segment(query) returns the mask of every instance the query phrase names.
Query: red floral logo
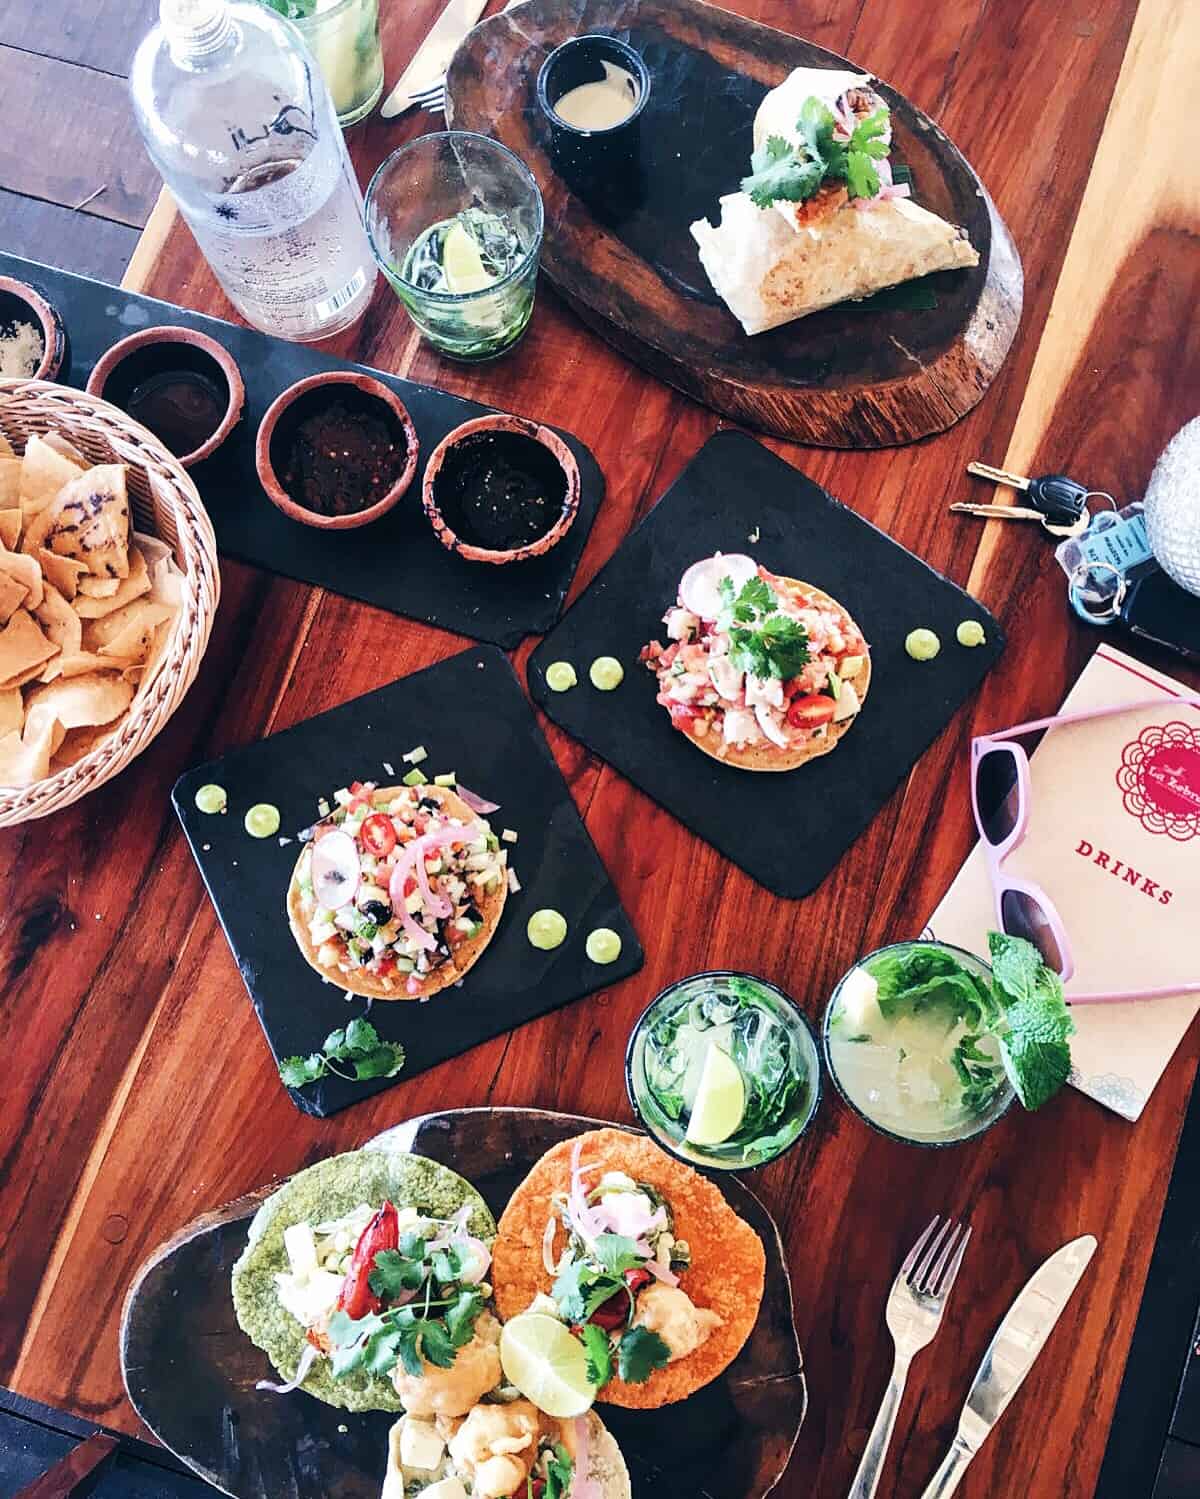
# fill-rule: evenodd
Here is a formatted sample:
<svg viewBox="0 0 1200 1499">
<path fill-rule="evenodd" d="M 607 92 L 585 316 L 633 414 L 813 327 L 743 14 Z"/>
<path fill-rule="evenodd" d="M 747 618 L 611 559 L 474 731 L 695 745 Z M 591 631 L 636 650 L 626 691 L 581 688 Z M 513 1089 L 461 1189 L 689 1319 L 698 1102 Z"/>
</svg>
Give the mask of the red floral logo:
<svg viewBox="0 0 1200 1499">
<path fill-rule="evenodd" d="M 1200 835 L 1200 729 L 1178 722 L 1146 727 L 1136 740 L 1125 746 L 1115 781 L 1122 792 L 1125 809 L 1151 833 L 1166 835 L 1178 841 L 1185 841 Z"/>
</svg>

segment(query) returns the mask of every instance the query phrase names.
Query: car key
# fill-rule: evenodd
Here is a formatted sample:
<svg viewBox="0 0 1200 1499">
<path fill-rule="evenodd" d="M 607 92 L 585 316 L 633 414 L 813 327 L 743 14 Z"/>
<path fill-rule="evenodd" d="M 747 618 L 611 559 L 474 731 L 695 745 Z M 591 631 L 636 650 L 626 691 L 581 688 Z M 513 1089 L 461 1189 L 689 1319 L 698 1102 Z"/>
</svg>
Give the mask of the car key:
<svg viewBox="0 0 1200 1499">
<path fill-rule="evenodd" d="M 997 484 L 1015 489 L 1027 495 L 1031 506 L 1052 525 L 1070 527 L 1087 515 L 1086 501 L 1095 492 L 1066 475 L 1050 474 L 1029 478 L 978 462 L 967 464 L 967 472 Z"/>
<path fill-rule="evenodd" d="M 1130 582 L 1120 603 L 1120 620 L 1131 633 L 1190 661 L 1200 661 L 1200 598 L 1175 583 L 1164 571 L 1156 569 Z"/>
</svg>

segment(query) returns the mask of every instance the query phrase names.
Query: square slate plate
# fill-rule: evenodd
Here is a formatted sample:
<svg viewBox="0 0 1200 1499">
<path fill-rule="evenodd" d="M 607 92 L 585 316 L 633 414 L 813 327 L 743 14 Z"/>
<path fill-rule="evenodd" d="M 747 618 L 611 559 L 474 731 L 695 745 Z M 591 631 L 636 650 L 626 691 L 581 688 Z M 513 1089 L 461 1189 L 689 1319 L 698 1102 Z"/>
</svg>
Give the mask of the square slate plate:
<svg viewBox="0 0 1200 1499">
<path fill-rule="evenodd" d="M 32 283 L 57 307 L 70 335 L 70 362 L 59 381 L 83 388 L 100 356 L 116 341 L 147 326 L 178 325 L 205 332 L 228 350 L 239 363 L 246 391 L 244 416 L 215 454 L 190 470 L 211 516 L 221 552 L 275 572 L 445 629 L 512 649 L 529 633 L 543 633 L 557 620 L 605 491 L 604 476 L 589 449 L 569 432 L 559 432 L 580 464 L 580 509 L 567 535 L 544 556 L 504 567 L 466 561 L 439 544 L 420 506 L 425 462 L 443 437 L 461 423 L 494 409 L 369 367 L 338 360 L 313 349 L 0 252 L 0 272 Z M 269 502 L 258 481 L 254 454 L 256 431 L 269 405 L 287 386 L 316 372 L 363 369 L 393 389 L 407 406 L 419 437 L 420 459 L 412 487 L 391 513 L 363 528 L 328 533 L 290 520 Z"/>
<path fill-rule="evenodd" d="M 804 897 L 820 884 L 997 659 L 1005 641 L 997 621 L 966 593 L 757 442 L 730 430 L 714 435 L 529 660 L 528 677 L 533 697 L 549 716 L 763 885 L 788 899 Z M 770 570 L 813 583 L 841 601 L 861 627 L 872 649 L 872 679 L 863 714 L 835 751 L 787 774 L 752 773 L 721 764 L 692 747 L 655 702 L 655 678 L 636 658 L 651 638 L 665 639 L 660 617 L 675 600 L 680 576 L 691 563 L 718 551 L 749 553 Z M 626 678 L 614 693 L 599 693 L 588 684 L 587 667 L 601 653 L 618 657 Z M 918 624 L 934 629 L 944 644 L 937 659 L 917 664 L 904 652 L 904 636 Z M 559 658 L 574 663 L 581 685 L 562 695 L 547 689 L 544 670 Z M 978 619 L 986 631 L 986 645 L 970 650 L 956 644 L 955 627 L 963 619 Z"/>
<path fill-rule="evenodd" d="M 423 1001 L 374 1002 L 369 1016 L 383 1038 L 404 1044 L 408 1062 L 396 1079 L 361 1083 L 328 1078 L 291 1093 L 302 1111 L 323 1117 L 487 1040 L 635 973 L 643 963 L 642 949 L 507 660 L 498 650 L 478 647 L 185 773 L 174 787 L 173 802 L 276 1060 L 317 1050 L 327 1034 L 366 1010 L 367 1002 L 322 979 L 305 961 L 291 935 L 284 907 L 287 888 L 301 845 L 294 835 L 317 818 L 316 801 L 356 778 L 394 785 L 408 769 L 400 757 L 419 743 L 427 748 L 426 773 L 454 770 L 468 788 L 502 805 L 489 819 L 497 832 L 510 827 L 520 835 L 508 854 L 523 888 L 508 898 L 495 938 L 461 984 Z M 568 937 L 559 948 L 545 953 L 531 947 L 524 932 L 529 915 L 541 906 L 558 908 L 568 920 Z M 245 810 L 258 801 L 278 805 L 287 842 L 251 838 L 242 827 Z M 585 937 L 598 925 L 614 928 L 622 939 L 621 956 L 610 965 L 596 966 L 584 954 Z M 195 791 L 209 781 L 226 787 L 229 811 L 207 816 L 195 808 Z"/>
</svg>

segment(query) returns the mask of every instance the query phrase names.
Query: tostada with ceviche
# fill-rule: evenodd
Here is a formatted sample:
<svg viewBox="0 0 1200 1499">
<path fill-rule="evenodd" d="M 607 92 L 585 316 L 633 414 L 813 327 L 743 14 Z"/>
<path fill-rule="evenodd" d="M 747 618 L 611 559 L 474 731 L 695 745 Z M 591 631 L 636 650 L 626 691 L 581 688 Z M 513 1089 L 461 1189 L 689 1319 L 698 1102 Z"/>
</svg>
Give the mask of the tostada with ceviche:
<svg viewBox="0 0 1200 1499">
<path fill-rule="evenodd" d="M 753 771 L 786 771 L 833 750 L 849 729 L 865 702 L 871 675 L 870 652 L 861 631 L 842 604 L 813 585 L 770 572 L 747 555 L 719 553 L 689 566 L 682 578 L 676 603 L 663 616 L 669 643 L 649 642 L 640 656 L 658 680 L 657 702 L 668 711 L 673 725 L 706 754 L 736 767 Z"/>
<path fill-rule="evenodd" d="M 765 1282 L 765 1250 L 756 1232 L 736 1214 L 715 1185 L 638 1134 L 612 1127 L 593 1130 L 550 1148 L 514 1192 L 500 1220 L 492 1271 L 497 1308 L 509 1331 L 524 1314 L 558 1319 L 582 1342 L 597 1400 L 628 1407 L 655 1408 L 684 1399 L 721 1374 L 741 1351 L 757 1319 Z"/>
<path fill-rule="evenodd" d="M 232 1294 L 239 1326 L 267 1356 L 286 1383 L 263 1386 L 284 1394 L 299 1388 L 326 1403 L 351 1410 L 407 1411 L 417 1417 L 462 1416 L 500 1383 L 499 1323 L 490 1309 L 489 1267 L 496 1223 L 479 1193 L 464 1179 L 440 1163 L 402 1152 L 366 1149 L 329 1158 L 296 1174 L 267 1199 L 251 1221 L 247 1245 L 232 1270 Z"/>
<path fill-rule="evenodd" d="M 482 954 L 496 931 L 511 883 L 506 852 L 484 816 L 450 785 L 421 783 L 382 788 L 358 781 L 336 793 L 333 808 L 313 827 L 296 864 L 286 898 L 290 927 L 304 957 L 324 978 L 357 995 L 389 1000 L 424 999 L 459 981 Z"/>
</svg>

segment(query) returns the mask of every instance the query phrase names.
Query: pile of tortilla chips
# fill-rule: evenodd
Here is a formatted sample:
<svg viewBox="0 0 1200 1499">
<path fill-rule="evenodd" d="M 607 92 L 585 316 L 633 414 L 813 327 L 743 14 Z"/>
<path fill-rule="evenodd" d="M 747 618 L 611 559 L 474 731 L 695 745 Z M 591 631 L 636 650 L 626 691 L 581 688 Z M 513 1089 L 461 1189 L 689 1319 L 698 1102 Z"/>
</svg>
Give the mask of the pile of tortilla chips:
<svg viewBox="0 0 1200 1499">
<path fill-rule="evenodd" d="M 167 545 L 155 538 L 131 531 L 124 465 L 93 465 L 63 436 L 31 436 L 20 458 L 0 433 L 0 786 L 25 787 L 79 760 L 110 734 L 130 706 L 141 683 L 151 676 L 168 641 L 182 598 L 182 576 Z"/>
</svg>

